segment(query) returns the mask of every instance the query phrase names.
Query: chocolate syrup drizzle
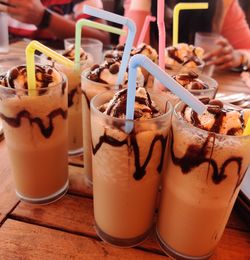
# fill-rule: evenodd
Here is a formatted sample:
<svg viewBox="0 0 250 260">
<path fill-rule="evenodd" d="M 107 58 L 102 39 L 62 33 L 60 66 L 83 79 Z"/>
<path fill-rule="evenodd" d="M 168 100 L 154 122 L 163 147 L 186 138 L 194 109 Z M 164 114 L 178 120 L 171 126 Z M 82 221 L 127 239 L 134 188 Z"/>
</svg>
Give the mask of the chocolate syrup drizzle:
<svg viewBox="0 0 250 260">
<path fill-rule="evenodd" d="M 215 133 L 220 133 L 220 130 L 222 126 L 223 119 L 226 115 L 227 112 L 230 111 L 230 110 L 222 108 L 221 109 L 219 108 L 214 115 L 214 119 L 215 119 L 214 123 L 209 131 Z M 192 111 L 191 116 L 191 124 L 201 129 L 205 129 L 204 128 L 200 121 L 198 117 L 198 114 L 194 111 Z M 235 135 L 239 130 L 240 132 L 241 128 L 231 128 L 230 130 L 229 128 L 226 134 L 227 135 Z M 240 114 L 239 120 L 240 119 L 242 127 L 244 126 L 244 119 L 242 111 Z M 216 109 L 215 107 L 214 110 Z"/>
<path fill-rule="evenodd" d="M 153 153 L 154 147 L 157 142 L 161 142 L 161 155 L 159 165 L 157 166 L 157 170 L 159 174 L 161 173 L 163 165 L 166 146 L 167 140 L 167 136 L 165 137 L 162 135 L 156 135 L 152 141 L 150 145 L 149 151 L 145 160 L 143 164 L 141 166 L 140 163 L 140 151 L 138 143 L 137 144 L 136 134 L 133 132 L 128 135 L 126 139 L 120 141 L 110 136 L 105 132 L 103 136 L 100 136 L 99 141 L 95 147 L 92 144 L 92 150 L 94 155 L 95 155 L 104 143 L 108 144 L 114 147 L 120 147 L 124 145 L 128 145 L 128 151 L 134 152 L 134 159 L 135 171 L 133 175 L 134 179 L 137 181 L 141 180 L 145 175 L 147 166 L 149 163 L 151 159 Z"/>
<path fill-rule="evenodd" d="M 204 163 L 208 163 L 207 178 L 209 175 L 210 169 L 212 166 L 212 179 L 213 183 L 219 185 L 225 178 L 226 180 L 227 175 L 225 175 L 225 171 L 229 164 L 233 163 L 237 163 L 237 172 L 238 178 L 233 192 L 231 198 L 232 198 L 234 193 L 241 183 L 244 177 L 245 173 L 241 174 L 242 167 L 242 163 L 243 157 L 232 156 L 225 161 L 220 168 L 218 166 L 215 160 L 211 158 L 214 147 L 215 138 L 215 134 L 210 133 L 205 141 L 202 146 L 196 145 L 195 144 L 191 145 L 187 148 L 186 152 L 183 157 L 179 158 L 175 155 L 174 150 L 174 135 L 172 130 L 172 137 L 170 143 L 170 147 L 171 155 L 173 163 L 181 168 L 183 174 L 187 174 L 191 172 L 191 170 L 199 166 Z M 210 139 L 212 139 L 213 145 L 211 152 L 209 156 L 207 156 L 208 151 L 207 147 L 210 142 Z"/>
<path fill-rule="evenodd" d="M 53 77 L 52 75 L 53 71 L 52 67 L 48 66 L 44 66 L 36 65 L 35 70 L 36 82 L 38 82 L 37 86 L 38 94 L 42 94 L 46 93 L 49 84 L 53 82 Z M 12 69 L 9 73 L 1 76 L 0 81 L 3 82 L 3 83 L 5 87 L 9 87 L 13 89 L 16 89 L 15 85 L 15 81 L 18 77 L 18 76 L 22 75 L 25 79 L 27 74 L 26 70 L 26 66 L 22 65 Z M 63 82 L 62 87 L 62 95 L 64 95 L 65 90 L 66 86 L 66 82 Z M 23 89 L 27 90 L 28 89 L 27 80 L 23 85 Z M 39 72 L 41 77 L 37 77 Z"/>
<path fill-rule="evenodd" d="M 72 89 L 72 90 L 68 92 L 68 107 L 70 107 L 75 103 L 73 101 L 74 97 L 77 93 L 77 88 L 76 88 Z"/>
<path fill-rule="evenodd" d="M 8 117 L 1 113 L 0 114 L 0 118 L 6 122 L 6 123 L 15 128 L 17 128 L 21 126 L 21 119 L 24 118 L 28 119 L 30 123 L 30 125 L 35 124 L 37 124 L 42 134 L 45 138 L 49 138 L 52 134 L 54 129 L 53 119 L 59 116 L 60 116 L 64 119 L 68 118 L 67 117 L 67 110 L 63 110 L 62 108 L 58 108 L 49 113 L 47 116 L 49 119 L 49 125 L 47 128 L 44 124 L 42 120 L 38 117 L 32 117 L 31 113 L 27 110 L 23 110 L 18 113 L 16 117 Z"/>
<path fill-rule="evenodd" d="M 178 57 L 177 53 L 178 49 L 175 47 L 170 47 L 166 50 L 168 51 L 168 56 L 180 64 L 182 64 L 184 66 L 190 62 L 193 61 L 197 66 L 201 65 L 201 61 L 200 60 L 197 56 L 195 52 L 195 48 L 193 49 L 192 54 L 193 55 L 189 55 L 184 58 L 184 60 L 183 60 L 179 57 Z"/>
<path fill-rule="evenodd" d="M 99 65 L 96 64 L 92 66 L 88 75 L 87 76 L 88 79 L 92 81 L 101 83 L 108 84 L 106 81 L 100 78 L 101 73 L 104 69 L 108 69 L 109 70 L 111 74 L 117 74 L 119 71 L 120 65 L 119 61 L 118 61 L 114 58 L 107 58 L 103 64 Z"/>
<path fill-rule="evenodd" d="M 116 97 L 113 101 L 113 102 L 108 108 L 106 112 L 107 115 L 111 115 L 113 110 L 113 115 L 111 116 L 119 118 L 126 113 L 127 93 L 127 89 L 120 90 L 122 91 L 117 92 Z M 144 113 L 150 113 L 152 117 L 153 118 L 157 116 L 159 116 L 160 112 L 159 111 L 152 103 L 152 101 L 148 92 L 146 92 L 147 96 L 147 98 L 135 96 L 135 102 L 146 106 L 146 107 L 142 109 L 137 111 L 136 109 L 134 112 L 134 119 L 137 119 L 143 116 Z"/>
</svg>

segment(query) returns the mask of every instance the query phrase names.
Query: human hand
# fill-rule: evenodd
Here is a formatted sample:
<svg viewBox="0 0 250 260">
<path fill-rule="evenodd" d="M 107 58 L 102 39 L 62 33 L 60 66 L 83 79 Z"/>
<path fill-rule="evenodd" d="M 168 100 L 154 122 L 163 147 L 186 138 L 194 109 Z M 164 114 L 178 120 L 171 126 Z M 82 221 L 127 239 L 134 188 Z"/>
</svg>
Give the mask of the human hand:
<svg viewBox="0 0 250 260">
<path fill-rule="evenodd" d="M 37 25 L 41 22 L 45 8 L 42 4 L 40 0 L 1 0 L 0 3 L 0 11 L 6 12 L 8 15 L 17 20 L 21 22 Z"/>
<path fill-rule="evenodd" d="M 203 58 L 206 63 L 206 65 L 216 65 L 217 68 L 221 70 L 235 68 L 241 65 L 242 61 L 242 55 L 239 51 L 235 50 L 232 46 L 227 40 L 227 39 L 221 37 L 217 42 L 218 48 L 215 49 L 215 50 L 205 54 L 204 58 Z"/>
</svg>

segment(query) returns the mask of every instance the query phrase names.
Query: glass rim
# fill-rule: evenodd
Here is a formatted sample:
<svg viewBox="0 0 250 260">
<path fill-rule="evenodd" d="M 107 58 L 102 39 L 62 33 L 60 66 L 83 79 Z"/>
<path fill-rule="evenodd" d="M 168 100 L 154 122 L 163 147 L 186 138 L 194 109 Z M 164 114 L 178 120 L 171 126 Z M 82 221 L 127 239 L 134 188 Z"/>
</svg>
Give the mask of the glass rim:
<svg viewBox="0 0 250 260">
<path fill-rule="evenodd" d="M 87 78 L 87 74 L 90 72 L 90 68 L 88 68 L 84 69 L 81 73 L 81 80 L 85 79 L 84 80 L 86 81 L 92 83 L 90 84 L 95 84 L 101 87 L 107 87 L 111 88 L 113 87 L 118 89 L 119 87 L 119 85 L 115 84 L 102 83 L 100 82 L 93 81 Z"/>
<path fill-rule="evenodd" d="M 167 111 L 165 112 L 161 115 L 157 117 L 148 119 L 140 120 L 130 120 L 123 118 L 117 118 L 103 113 L 99 110 L 98 110 L 94 104 L 94 103 L 99 97 L 108 93 L 109 92 L 115 92 L 115 90 L 106 90 L 108 91 L 104 91 L 98 94 L 90 100 L 90 108 L 102 118 L 105 119 L 109 119 L 117 122 L 121 122 L 125 123 L 128 122 L 132 122 L 136 125 L 137 124 L 143 124 L 147 122 L 152 122 L 156 121 L 160 119 L 165 119 L 163 118 L 171 116 L 173 111 L 173 107 L 170 101 L 168 100 L 166 100 L 167 107 L 166 105 Z M 158 92 L 151 90 L 150 92 L 156 95 L 159 94 Z"/>
<path fill-rule="evenodd" d="M 62 78 L 60 82 L 56 84 L 52 84 L 54 85 L 39 88 L 31 89 L 26 89 L 22 88 L 18 89 L 4 86 L 0 83 L 0 90 L 2 90 L 12 92 L 23 92 L 28 95 L 28 94 L 32 93 L 36 93 L 41 91 L 50 89 L 55 88 L 61 85 L 65 82 L 67 82 L 67 78 L 65 74 L 61 71 L 57 69 L 56 68 L 49 65 L 39 64 L 34 64 L 37 65 L 46 66 L 56 70 L 61 76 Z M 0 76 L 5 74 L 15 68 L 20 66 L 24 66 L 27 67 L 27 65 L 25 64 L 19 64 L 21 65 L 14 66 L 2 72 L 0 72 Z M 47 93 L 45 93 L 41 95 L 45 95 Z"/>
<path fill-rule="evenodd" d="M 233 135 L 229 135 L 212 132 L 209 131 L 204 129 L 199 128 L 184 120 L 184 118 L 179 114 L 177 113 L 181 111 L 177 111 L 182 105 L 186 105 L 187 106 L 184 102 L 180 101 L 175 106 L 173 110 L 173 117 L 175 117 L 180 123 L 185 125 L 194 130 L 199 131 L 199 132 L 208 134 L 210 133 L 215 135 L 215 137 L 224 138 L 241 139 L 250 139 L 250 135 L 242 136 L 244 135 L 237 135 L 239 136 Z"/>
<path fill-rule="evenodd" d="M 103 44 L 100 40 L 90 37 L 82 37 L 81 40 L 81 45 L 96 45 L 103 46 Z M 73 37 L 69 37 L 71 38 L 66 38 L 64 39 L 64 43 L 67 42 L 70 44 L 70 42 L 71 40 L 75 42 L 75 38 Z M 84 42 L 85 40 L 85 44 Z M 89 40 L 89 44 L 88 42 Z"/>
</svg>

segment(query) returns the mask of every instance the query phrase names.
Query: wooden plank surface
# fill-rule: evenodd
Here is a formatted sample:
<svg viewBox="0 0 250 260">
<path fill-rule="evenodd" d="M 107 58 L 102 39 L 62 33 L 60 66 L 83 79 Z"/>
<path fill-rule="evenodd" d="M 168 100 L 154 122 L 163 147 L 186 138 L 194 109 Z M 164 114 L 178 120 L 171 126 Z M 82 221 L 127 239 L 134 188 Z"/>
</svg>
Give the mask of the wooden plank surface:
<svg viewBox="0 0 250 260">
<path fill-rule="evenodd" d="M 64 230 L 68 232 L 80 234 L 89 236 L 93 237 L 97 237 L 94 228 L 93 202 L 92 199 L 77 197 L 79 196 L 66 195 L 65 197 L 55 203 L 43 206 L 33 205 L 21 202 L 11 214 L 10 216 L 15 219 L 45 226 L 55 227 L 59 229 Z M 153 238 L 153 234 L 149 239 L 144 242 L 140 247 L 157 252 L 161 253 L 160 248 Z"/>
<path fill-rule="evenodd" d="M 12 218 L 44 226 L 52 227 L 69 232 L 93 237 L 97 237 L 94 229 L 93 204 L 92 200 L 88 198 L 83 198 L 70 195 L 66 195 L 64 198 L 52 204 L 43 206 L 31 205 L 21 202 L 14 210 L 11 215 Z M 250 251 L 248 249 L 250 242 L 250 236 L 248 230 L 239 231 L 243 227 L 238 224 L 237 229 L 234 230 L 227 227 L 214 257 L 220 257 L 227 254 L 230 248 L 231 254 L 235 254 L 238 258 L 233 259 L 238 259 L 243 256 L 248 256 Z M 150 251 L 161 253 L 161 249 L 152 237 L 140 245 L 140 248 Z"/>
<path fill-rule="evenodd" d="M 1 140 L 0 145 L 0 223 L 4 220 L 6 216 L 11 210 L 18 202 L 19 201 L 15 195 L 13 179 L 12 178 L 9 160 L 7 155 L 7 151 L 5 147 L 5 142 Z"/>
<path fill-rule="evenodd" d="M 0 229 L 0 244 L 1 252 L 0 259 L 9 260 L 18 259 L 27 260 L 46 260 L 51 259 L 55 260 L 70 259 L 82 259 L 86 260 L 101 259 L 107 259 L 111 260 L 122 259 L 138 259 L 136 260 L 166 259 L 166 257 L 137 249 L 122 249 L 113 247 L 95 239 L 78 235 L 67 233 L 62 231 L 13 220 L 7 220 Z"/>
<path fill-rule="evenodd" d="M 214 74 L 214 78 L 217 80 L 219 89 L 218 88 L 218 92 L 231 93 L 237 93 L 241 92 L 248 93 L 250 94 L 250 88 L 245 85 L 241 79 L 239 73 L 217 72 Z"/>
</svg>

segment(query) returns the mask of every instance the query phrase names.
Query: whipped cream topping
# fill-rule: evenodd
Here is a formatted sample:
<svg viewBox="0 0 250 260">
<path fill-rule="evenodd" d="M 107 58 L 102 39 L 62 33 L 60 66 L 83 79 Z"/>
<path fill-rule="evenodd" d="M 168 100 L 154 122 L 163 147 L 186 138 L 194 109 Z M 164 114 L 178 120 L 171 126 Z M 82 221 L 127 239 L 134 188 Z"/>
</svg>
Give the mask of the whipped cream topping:
<svg viewBox="0 0 250 260">
<path fill-rule="evenodd" d="M 89 74 L 87 76 L 88 79 L 92 81 L 106 84 L 115 85 L 117 80 L 120 67 L 120 62 L 112 58 L 107 58 L 102 64 L 98 65 L 96 64 L 91 67 L 90 70 Z M 124 78 L 124 85 L 126 81 L 127 83 L 128 75 L 126 71 Z"/>
<path fill-rule="evenodd" d="M 131 56 L 138 54 L 142 54 L 146 56 L 154 62 L 156 63 L 158 58 L 158 54 L 156 50 L 149 45 L 148 45 L 144 43 L 140 44 L 137 48 L 132 49 L 131 54 Z"/>
<path fill-rule="evenodd" d="M 10 70 L 4 75 L 3 74 L 0 78 L 0 84 L 6 87 L 7 87 L 20 90 L 27 89 L 28 89 L 27 79 L 27 75 L 26 66 L 22 65 L 21 66 L 15 67 Z M 50 87 L 58 84 L 62 82 L 62 77 L 60 73 L 54 68 L 50 66 L 46 66 L 36 65 L 35 69 L 36 83 L 36 88 L 38 89 Z"/>
<path fill-rule="evenodd" d="M 200 100 L 207 106 L 207 110 L 201 115 L 199 115 L 195 112 L 189 106 L 185 106 L 182 112 L 183 118 L 189 123 L 201 129 L 216 133 L 228 135 L 232 135 L 237 136 L 242 134 L 247 123 L 250 118 L 250 109 L 235 110 L 229 107 L 225 107 L 221 101 L 207 98 L 204 98 Z"/>
<path fill-rule="evenodd" d="M 137 120 L 141 120 L 153 118 L 158 116 L 162 114 L 151 99 L 149 94 L 145 88 L 141 87 L 137 87 L 134 108 L 135 109 L 134 114 L 134 119 Z M 126 116 L 126 111 L 127 93 L 127 89 L 123 89 L 115 93 L 114 97 L 107 103 L 100 107 L 99 110 L 104 113 L 113 117 L 119 118 L 123 118 L 123 120 Z"/>
<path fill-rule="evenodd" d="M 73 61 L 74 61 L 75 55 L 75 45 L 73 44 L 71 45 L 70 45 L 68 49 L 67 49 L 61 54 L 65 57 Z M 92 60 L 92 57 L 81 48 L 80 49 L 80 60 L 83 61 Z"/>
<path fill-rule="evenodd" d="M 189 45 L 185 43 L 180 43 L 175 46 L 171 46 L 166 48 L 165 53 L 165 62 L 166 66 L 169 65 L 180 65 L 192 68 L 200 65 L 203 64 L 202 58 L 204 53 L 204 51 L 202 48 L 193 46 L 194 45 Z"/>
<path fill-rule="evenodd" d="M 87 78 L 92 81 L 102 83 L 104 84 L 115 85 L 117 81 L 121 63 L 117 60 L 113 58 L 107 58 L 103 63 L 99 65 L 97 64 L 93 65 L 90 69 L 89 74 L 88 72 Z M 137 71 L 137 82 L 139 86 L 143 86 L 144 84 L 144 77 L 140 68 L 138 68 Z M 126 85 L 128 81 L 128 72 L 125 72 L 124 77 L 122 84 Z"/>
<path fill-rule="evenodd" d="M 198 78 L 200 76 L 196 73 L 191 71 L 192 72 L 178 74 L 173 76 L 174 79 L 185 88 L 188 90 L 200 90 L 209 89 L 209 86 L 204 82 Z"/>
</svg>

